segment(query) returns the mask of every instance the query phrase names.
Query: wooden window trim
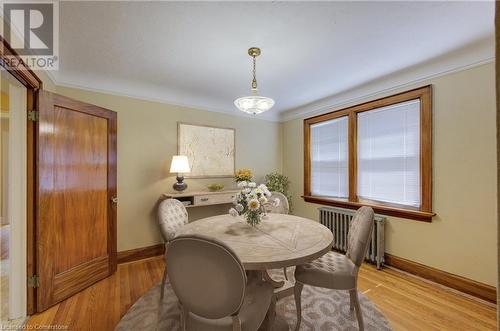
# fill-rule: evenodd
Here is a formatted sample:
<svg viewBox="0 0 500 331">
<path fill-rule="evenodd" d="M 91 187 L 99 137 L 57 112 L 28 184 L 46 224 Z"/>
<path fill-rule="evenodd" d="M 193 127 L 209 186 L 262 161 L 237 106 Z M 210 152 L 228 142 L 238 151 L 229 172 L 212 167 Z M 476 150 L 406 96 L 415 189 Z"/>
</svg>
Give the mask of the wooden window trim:
<svg viewBox="0 0 500 331">
<path fill-rule="evenodd" d="M 304 201 L 309 202 L 347 208 L 356 209 L 362 206 L 369 206 L 374 208 L 375 212 L 387 215 L 416 220 L 430 222 L 435 215 L 432 211 L 432 86 L 428 85 L 419 88 L 364 103 L 313 117 L 304 119 Z M 372 201 L 359 201 L 357 194 L 357 114 L 362 112 L 420 98 L 420 168 L 421 204 L 420 208 L 403 207 Z M 349 120 L 348 142 L 349 156 L 349 199 L 345 200 L 328 197 L 312 196 L 311 191 L 310 125 L 338 118 L 348 116 Z"/>
</svg>

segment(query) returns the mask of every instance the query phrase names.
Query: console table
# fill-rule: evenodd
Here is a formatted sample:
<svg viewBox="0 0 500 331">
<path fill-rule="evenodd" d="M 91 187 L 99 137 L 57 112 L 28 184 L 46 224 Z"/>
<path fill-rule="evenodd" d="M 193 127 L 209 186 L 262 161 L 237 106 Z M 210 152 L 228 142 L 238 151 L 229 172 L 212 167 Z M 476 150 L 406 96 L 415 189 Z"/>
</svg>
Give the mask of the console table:
<svg viewBox="0 0 500 331">
<path fill-rule="evenodd" d="M 232 203 L 235 196 L 241 190 L 225 190 L 214 192 L 206 191 L 174 193 L 165 193 L 162 195 L 162 199 L 176 199 L 180 201 L 188 208 L 192 207 L 213 205 L 222 204 L 227 204 Z"/>
</svg>

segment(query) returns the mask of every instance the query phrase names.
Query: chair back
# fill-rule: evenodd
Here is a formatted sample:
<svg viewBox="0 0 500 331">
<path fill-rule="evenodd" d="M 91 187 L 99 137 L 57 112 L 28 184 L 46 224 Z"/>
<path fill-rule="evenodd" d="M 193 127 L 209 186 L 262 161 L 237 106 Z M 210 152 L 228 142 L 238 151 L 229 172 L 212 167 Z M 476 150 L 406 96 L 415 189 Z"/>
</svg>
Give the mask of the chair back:
<svg viewBox="0 0 500 331">
<path fill-rule="evenodd" d="M 276 207 L 272 205 L 266 205 L 266 212 L 271 213 L 284 214 L 288 214 L 289 212 L 289 203 L 287 197 L 283 194 L 279 192 L 271 192 L 271 196 L 269 199 L 270 202 L 273 202 L 276 198 L 280 200 L 280 204 Z"/>
<path fill-rule="evenodd" d="M 353 263 L 359 267 L 362 263 L 366 254 L 367 249 L 368 249 L 374 222 L 374 212 L 372 208 L 364 206 L 357 210 L 353 217 L 349 228 L 348 239 L 348 246 L 346 255 Z"/>
<path fill-rule="evenodd" d="M 188 223 L 188 214 L 186 209 L 184 205 L 179 201 L 175 199 L 165 199 L 159 204 L 158 209 L 158 219 L 162 236 L 166 243 L 171 240 L 175 237 L 176 231 L 183 226 Z"/>
<path fill-rule="evenodd" d="M 168 273 L 172 287 L 180 302 L 188 311 L 205 318 L 212 319 L 217 319 L 238 313 L 244 299 L 247 278 L 242 263 L 232 249 L 216 239 L 197 235 L 183 235 L 177 237 L 170 242 L 166 257 Z"/>
</svg>

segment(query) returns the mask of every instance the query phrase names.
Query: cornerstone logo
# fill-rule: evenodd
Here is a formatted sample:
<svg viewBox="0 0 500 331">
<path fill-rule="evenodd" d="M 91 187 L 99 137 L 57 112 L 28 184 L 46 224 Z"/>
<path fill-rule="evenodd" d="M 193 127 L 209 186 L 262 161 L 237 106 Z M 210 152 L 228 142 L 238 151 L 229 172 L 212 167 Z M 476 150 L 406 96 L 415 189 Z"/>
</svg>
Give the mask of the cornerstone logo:
<svg viewBox="0 0 500 331">
<path fill-rule="evenodd" d="M 55 1 L 26 2 L 28 1 L 2 1 L 3 27 L 3 34 L 4 38 L 10 45 L 21 57 L 27 66 L 33 69 L 54 70 L 58 70 L 58 3 Z"/>
</svg>

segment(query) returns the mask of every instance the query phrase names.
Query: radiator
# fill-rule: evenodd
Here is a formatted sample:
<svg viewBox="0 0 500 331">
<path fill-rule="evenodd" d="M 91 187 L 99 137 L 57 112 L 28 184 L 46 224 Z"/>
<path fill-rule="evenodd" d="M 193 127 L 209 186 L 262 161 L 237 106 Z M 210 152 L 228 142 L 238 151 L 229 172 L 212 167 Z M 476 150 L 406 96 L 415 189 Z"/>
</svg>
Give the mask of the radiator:
<svg viewBox="0 0 500 331">
<path fill-rule="evenodd" d="M 352 210 L 334 207 L 324 207 L 319 208 L 320 214 L 320 222 L 331 230 L 334 238 L 333 244 L 333 248 L 338 251 L 345 253 L 347 248 L 349 225 L 356 211 Z M 385 217 L 381 215 L 375 214 L 374 223 L 369 247 L 367 251 L 366 258 L 368 262 L 376 264 L 377 269 L 381 269 L 382 265 L 384 262 L 384 253 L 385 249 L 384 242 L 384 231 Z"/>
</svg>

